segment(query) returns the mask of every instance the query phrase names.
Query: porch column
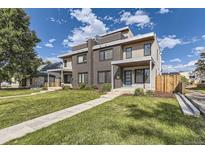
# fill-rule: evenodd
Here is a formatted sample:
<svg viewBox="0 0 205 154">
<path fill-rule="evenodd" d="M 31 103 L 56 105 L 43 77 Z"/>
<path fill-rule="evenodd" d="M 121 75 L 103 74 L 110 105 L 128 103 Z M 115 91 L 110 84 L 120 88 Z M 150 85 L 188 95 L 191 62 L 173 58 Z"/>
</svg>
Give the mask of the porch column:
<svg viewBox="0 0 205 154">
<path fill-rule="evenodd" d="M 113 76 L 114 78 L 113 73 L 114 67 L 115 66 L 111 65 L 111 79 L 112 91 L 114 88 L 114 81 Z"/>
<path fill-rule="evenodd" d="M 150 91 L 152 87 L 152 61 L 150 59 Z"/>
<path fill-rule="evenodd" d="M 63 70 L 61 70 L 61 84 L 64 83 L 63 74 Z"/>
<path fill-rule="evenodd" d="M 49 87 L 49 73 L 48 71 L 48 76 L 47 83 L 47 87 Z"/>
</svg>

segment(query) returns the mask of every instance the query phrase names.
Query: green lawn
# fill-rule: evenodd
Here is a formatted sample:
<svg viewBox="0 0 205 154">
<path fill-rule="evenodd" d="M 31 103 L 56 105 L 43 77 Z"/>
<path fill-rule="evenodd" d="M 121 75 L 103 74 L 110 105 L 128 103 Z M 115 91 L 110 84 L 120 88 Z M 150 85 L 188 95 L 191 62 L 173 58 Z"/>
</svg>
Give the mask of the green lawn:
<svg viewBox="0 0 205 154">
<path fill-rule="evenodd" d="M 41 90 L 39 89 L 18 89 L 20 90 L 16 89 L 18 90 L 14 89 L 16 90 L 8 89 L 10 90 L 0 90 L 0 97 L 12 96 L 21 95 L 30 94 L 35 92 L 39 92 Z"/>
<path fill-rule="evenodd" d="M 96 92 L 97 91 L 83 90 L 60 90 L 62 91 L 49 92 L 49 93 L 34 95 L 36 96 L 32 96 L 17 98 L 2 100 L 0 100 L 0 128 L 2 128 L 17 124 L 24 121 L 37 117 L 53 112 L 69 107 L 75 105 L 100 97 L 100 93 Z"/>
<path fill-rule="evenodd" d="M 191 88 L 187 89 L 187 93 L 188 92 L 191 90 L 192 91 L 196 91 L 202 93 L 204 93 L 205 95 L 205 88 L 203 87 L 194 87 L 196 88 Z"/>
<path fill-rule="evenodd" d="M 198 118 L 183 116 L 175 99 L 169 98 L 144 97 L 126 96 L 121 96 L 112 101 L 106 103 L 70 118 L 57 123 L 33 133 L 29 134 L 22 138 L 10 142 L 7 144 L 205 144 L 205 122 L 202 117 Z"/>
</svg>

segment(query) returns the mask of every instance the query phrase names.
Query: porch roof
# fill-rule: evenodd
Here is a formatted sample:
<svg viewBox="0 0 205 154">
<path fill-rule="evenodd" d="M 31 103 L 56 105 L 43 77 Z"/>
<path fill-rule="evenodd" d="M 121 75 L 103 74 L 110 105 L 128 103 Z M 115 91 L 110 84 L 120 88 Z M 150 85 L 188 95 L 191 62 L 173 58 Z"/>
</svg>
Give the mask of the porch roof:
<svg viewBox="0 0 205 154">
<path fill-rule="evenodd" d="M 72 72 L 72 69 L 60 68 L 58 69 L 50 69 L 46 71 L 49 72 L 60 72 L 61 71 Z"/>
<path fill-rule="evenodd" d="M 112 65 L 125 66 L 129 66 L 144 65 L 149 65 L 150 60 L 151 61 L 154 62 L 151 56 L 145 56 L 147 57 L 142 57 L 127 59 L 112 61 L 111 63 Z"/>
</svg>

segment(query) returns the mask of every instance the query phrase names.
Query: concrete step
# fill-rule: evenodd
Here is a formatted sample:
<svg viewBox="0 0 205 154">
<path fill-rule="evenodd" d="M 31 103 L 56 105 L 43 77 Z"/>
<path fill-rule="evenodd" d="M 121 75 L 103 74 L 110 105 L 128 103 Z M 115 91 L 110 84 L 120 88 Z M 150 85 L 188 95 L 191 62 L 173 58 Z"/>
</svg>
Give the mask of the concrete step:
<svg viewBox="0 0 205 154">
<path fill-rule="evenodd" d="M 200 111 L 194 106 L 190 100 L 186 98 L 187 97 L 182 94 L 178 93 L 182 99 L 183 99 L 186 104 L 192 111 L 196 117 L 199 117 L 200 115 Z"/>
<path fill-rule="evenodd" d="M 192 110 L 188 107 L 184 101 L 180 96 L 179 94 L 175 94 L 176 99 L 177 99 L 181 109 L 184 115 L 194 116 L 194 114 Z"/>
</svg>

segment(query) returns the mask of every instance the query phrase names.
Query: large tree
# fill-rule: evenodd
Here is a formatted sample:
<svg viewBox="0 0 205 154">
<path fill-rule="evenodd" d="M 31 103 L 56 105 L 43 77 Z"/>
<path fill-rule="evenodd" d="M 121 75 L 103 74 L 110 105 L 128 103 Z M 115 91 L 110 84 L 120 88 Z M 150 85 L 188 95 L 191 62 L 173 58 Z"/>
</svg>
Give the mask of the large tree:
<svg viewBox="0 0 205 154">
<path fill-rule="evenodd" d="M 31 76 L 36 73 L 37 68 L 40 64 L 41 63 L 41 59 L 37 56 L 35 49 L 36 44 L 41 40 L 37 37 L 35 32 L 30 30 L 29 26 L 30 24 L 30 20 L 29 16 L 25 13 L 24 9 L 0 9 L 0 84 L 2 80 L 3 81 L 10 81 L 12 77 L 16 78 L 19 82 L 20 81 L 24 78 Z"/>
<path fill-rule="evenodd" d="M 200 55 L 200 59 L 197 61 L 196 66 L 195 72 L 196 72 L 198 77 L 204 77 L 205 75 L 205 52 L 202 52 Z"/>
</svg>

